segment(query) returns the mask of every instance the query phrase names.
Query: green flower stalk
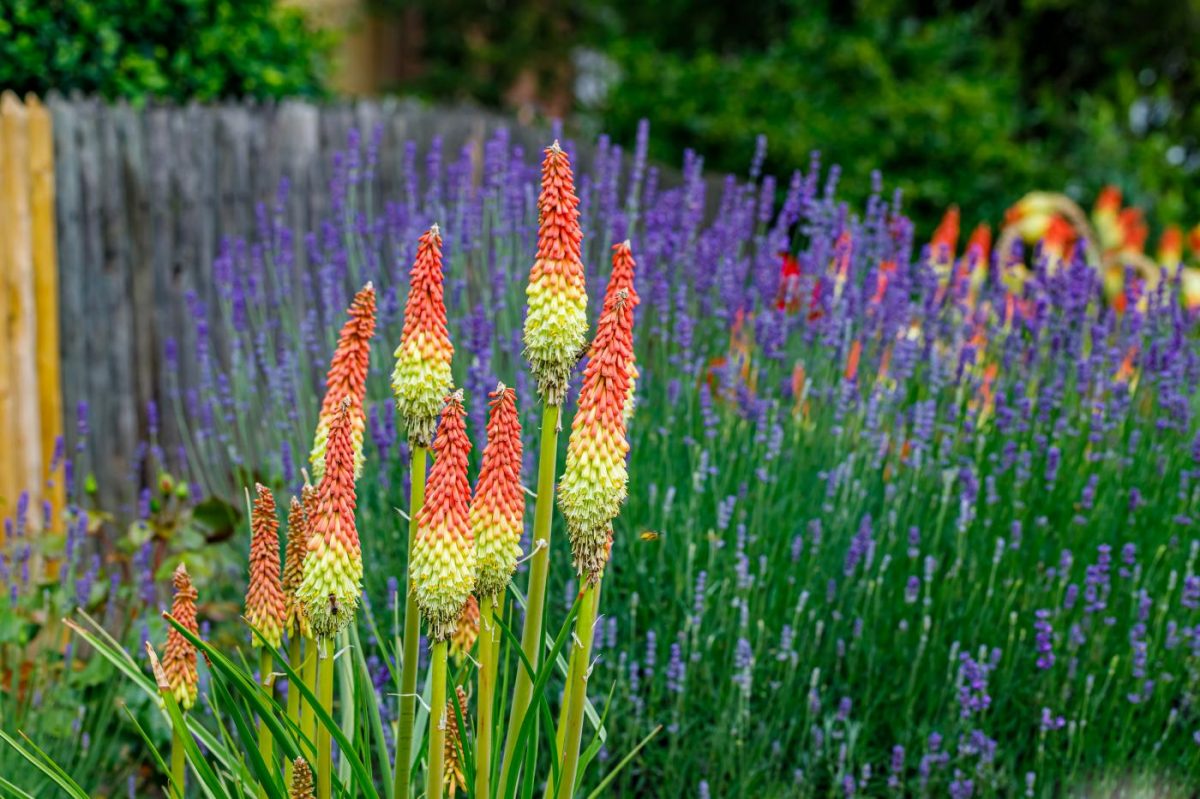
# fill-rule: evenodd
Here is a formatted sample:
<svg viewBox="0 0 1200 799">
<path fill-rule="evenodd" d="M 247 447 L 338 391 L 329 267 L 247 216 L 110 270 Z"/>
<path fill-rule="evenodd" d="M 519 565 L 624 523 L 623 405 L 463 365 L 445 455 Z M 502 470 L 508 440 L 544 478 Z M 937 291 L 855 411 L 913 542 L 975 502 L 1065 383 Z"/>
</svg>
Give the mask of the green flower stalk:
<svg viewBox="0 0 1200 799">
<path fill-rule="evenodd" d="M 611 550 L 612 523 L 627 495 L 627 469 L 626 408 L 629 396 L 633 362 L 633 309 L 638 297 L 632 287 L 633 262 L 628 241 L 614 247 L 614 278 L 610 283 L 589 357 L 568 447 L 567 465 L 559 490 L 559 505 L 566 519 L 572 546 L 573 561 L 583 586 L 580 610 L 576 622 L 559 734 L 564 754 L 557 791 L 552 783 L 547 785 L 547 798 L 572 799 L 577 771 L 594 626 L 598 613 L 600 585 Z"/>
<path fill-rule="evenodd" d="M 351 401 L 346 397 L 331 425 L 326 454 L 326 471 L 319 488 L 317 508 L 310 524 L 303 578 L 297 594 L 309 619 L 318 645 L 320 660 L 318 667 L 318 697 L 326 711 L 332 714 L 334 665 L 332 655 L 333 639 L 352 622 L 361 592 L 362 558 L 355 522 L 355 505 L 354 464 L 351 427 Z M 316 732 L 318 799 L 329 799 L 332 789 L 332 743 L 329 730 L 322 725 Z"/>
<path fill-rule="evenodd" d="M 469 520 L 475 540 L 477 571 L 477 592 L 481 602 L 480 618 L 479 679 L 476 743 L 475 794 L 484 797 L 490 796 L 493 713 L 498 666 L 499 636 L 497 607 L 502 608 L 504 595 L 515 571 L 521 553 L 520 540 L 523 530 L 525 507 L 525 493 L 520 481 L 523 448 L 515 391 L 501 383 L 490 395 L 490 410 L 481 469 L 469 510 Z"/>
<path fill-rule="evenodd" d="M 475 557 L 473 536 L 468 518 L 470 491 L 467 472 L 470 443 L 467 437 L 461 391 L 448 396 L 433 446 L 436 458 L 428 480 L 428 497 L 418 516 L 417 537 L 412 558 L 412 581 L 417 603 L 431 639 L 431 706 L 439 717 L 431 719 L 428 756 L 427 795 L 440 795 L 445 773 L 447 641 L 453 636 L 460 615 L 475 585 Z"/>
<path fill-rule="evenodd" d="M 522 652 L 535 671 L 539 664 L 543 648 L 543 619 L 549 564 L 560 412 L 573 368 L 584 351 L 587 332 L 585 274 L 580 257 L 582 237 L 572 172 L 567 154 L 555 143 L 545 151 L 539 206 L 538 250 L 526 290 L 529 306 L 524 328 L 526 350 L 544 402 L 539 449 L 537 488 L 533 533 L 535 549 L 531 562 L 524 626 L 522 630 Z M 525 669 L 518 669 L 513 693 L 500 782 L 505 785 L 511 768 L 516 740 L 531 699 L 533 682 Z"/>
<path fill-rule="evenodd" d="M 417 663 L 419 650 L 419 614 L 412 582 L 412 561 L 417 532 L 417 518 L 424 503 L 427 456 L 445 396 L 453 386 L 451 370 L 453 347 L 449 338 L 443 292 L 443 273 L 440 230 L 434 225 L 419 240 L 417 255 L 410 273 L 410 287 L 405 309 L 405 320 L 400 343 L 395 352 L 396 365 L 392 375 L 392 387 L 398 411 L 408 431 L 411 453 L 408 551 L 409 555 L 408 575 L 405 580 L 405 608 L 396 755 L 394 770 L 394 797 L 408 799 L 416 702 Z"/>
<path fill-rule="evenodd" d="M 297 673 L 303 672 L 303 640 L 308 631 L 308 622 L 303 610 L 303 604 L 296 598 L 296 592 L 303 579 L 303 566 L 307 547 L 308 529 L 303 505 L 299 499 L 292 497 L 289 509 L 283 573 L 281 583 L 285 602 L 284 627 L 288 640 L 288 662 Z M 287 716 L 306 735 L 303 717 L 307 706 L 298 690 L 289 690 L 287 698 Z M 286 764 L 285 775 L 289 784 L 293 774 L 293 764 L 290 760 Z M 307 485 L 302 492 L 306 497 L 315 496 L 315 491 Z"/>
</svg>

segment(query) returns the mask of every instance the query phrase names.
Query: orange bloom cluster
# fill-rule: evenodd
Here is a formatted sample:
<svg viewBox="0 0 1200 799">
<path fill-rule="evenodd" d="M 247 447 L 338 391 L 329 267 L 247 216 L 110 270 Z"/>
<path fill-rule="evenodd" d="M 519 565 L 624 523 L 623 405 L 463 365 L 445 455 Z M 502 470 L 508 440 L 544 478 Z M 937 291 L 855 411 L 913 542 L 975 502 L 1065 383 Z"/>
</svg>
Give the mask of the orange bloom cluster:
<svg viewBox="0 0 1200 799">
<path fill-rule="evenodd" d="M 442 239 L 437 225 L 433 225 L 419 240 L 418 251 L 410 275 L 410 287 L 405 309 L 405 318 L 400 342 L 394 354 L 396 363 L 391 380 L 398 410 L 405 422 L 411 440 L 415 445 L 428 447 L 433 438 L 444 397 L 452 388 L 451 360 L 454 350 L 449 338 L 443 292 Z"/>
<path fill-rule="evenodd" d="M 303 502 L 292 496 L 288 517 L 288 530 L 282 584 L 285 600 L 285 615 L 284 628 L 290 637 L 299 634 L 306 637 L 310 636 L 309 624 L 301 602 L 297 599 L 297 593 L 303 579 L 304 568 L 309 532 L 306 509 L 315 510 L 317 491 L 309 485 L 302 490 Z"/>
<path fill-rule="evenodd" d="M 361 471 L 363 459 L 363 439 L 365 427 L 365 402 L 370 340 L 374 334 L 376 309 L 375 293 L 372 283 L 367 283 L 356 295 L 348 311 L 349 319 L 342 328 L 326 379 L 326 392 L 320 414 L 313 448 L 310 457 L 314 478 L 319 482 L 324 475 L 327 440 L 332 420 L 344 398 L 349 397 L 352 403 L 351 424 L 353 451 L 354 474 L 357 479 Z"/>
<path fill-rule="evenodd" d="M 252 529 L 249 570 L 249 583 L 245 599 L 245 616 L 248 622 L 259 634 L 255 636 L 256 644 L 279 648 L 287 609 L 280 574 L 278 523 L 274 498 L 270 490 L 261 484 L 256 484 L 257 497 L 253 505 L 251 521 Z"/>
<path fill-rule="evenodd" d="M 625 459 L 628 451 L 624 411 L 629 391 L 632 348 L 633 306 L 628 289 L 619 288 L 607 297 L 591 349 L 568 446 L 567 465 L 559 490 L 559 504 L 568 524 L 575 567 L 580 575 L 594 583 L 599 581 L 608 558 L 611 539 L 611 524 L 626 496 L 628 478 Z"/>
<path fill-rule="evenodd" d="M 520 545 L 525 509 L 525 494 L 520 481 L 523 448 L 520 423 L 516 407 L 516 391 L 501 384 L 490 395 L 490 412 L 487 427 L 487 439 L 480 472 L 469 513 L 470 524 L 476 544 L 477 589 L 481 596 L 497 596 L 503 593 L 511 579 L 521 552 Z"/>
<path fill-rule="evenodd" d="M 361 591 L 362 569 L 361 551 L 355 524 L 356 502 L 351 435 L 351 400 L 347 397 L 342 402 L 330 428 L 325 477 L 320 483 L 316 513 L 308 519 L 310 528 L 302 582 L 297 593 L 304 606 L 314 633 L 319 639 L 332 638 L 350 622 L 357 607 Z"/>
<path fill-rule="evenodd" d="M 604 303 L 606 307 L 618 291 L 626 291 L 631 312 L 640 302 L 634 283 L 635 262 L 632 255 L 630 242 L 628 240 L 613 246 L 612 271 L 606 293 Z M 636 365 L 636 357 L 631 355 L 629 362 L 630 381 L 624 409 L 624 417 L 627 424 L 632 417 L 634 408 L 634 397 L 636 389 L 636 380 L 641 375 Z"/>
<path fill-rule="evenodd" d="M 167 643 L 162 665 L 174 698 L 183 709 L 190 709 L 195 703 L 198 693 L 197 650 L 174 626 L 169 626 Z M 181 562 L 172 576 L 174 592 L 170 615 L 183 627 L 195 635 L 199 635 L 196 605 L 198 594 L 191 581 L 185 565 Z"/>
<path fill-rule="evenodd" d="M 585 346 L 587 332 L 585 274 L 581 258 L 582 231 L 578 221 L 578 205 L 569 158 L 556 141 L 545 153 L 542 169 L 542 184 L 538 202 L 539 214 L 538 250 L 527 287 L 528 310 L 524 326 L 526 353 L 538 382 L 539 391 L 547 403 L 560 406 L 565 396 L 570 375 Z"/>
<path fill-rule="evenodd" d="M 293 775 L 288 799 L 315 799 L 312 770 L 303 756 L 295 758 L 293 762 Z"/>
<path fill-rule="evenodd" d="M 417 604 L 428 626 L 431 640 L 437 642 L 449 640 L 455 631 L 462 609 L 475 587 L 475 551 L 468 511 L 471 495 L 468 479 L 468 456 L 471 445 L 466 433 L 461 391 L 448 396 L 433 445 L 435 459 L 428 478 L 425 502 L 417 516 L 417 529 L 410 567 Z"/>
</svg>

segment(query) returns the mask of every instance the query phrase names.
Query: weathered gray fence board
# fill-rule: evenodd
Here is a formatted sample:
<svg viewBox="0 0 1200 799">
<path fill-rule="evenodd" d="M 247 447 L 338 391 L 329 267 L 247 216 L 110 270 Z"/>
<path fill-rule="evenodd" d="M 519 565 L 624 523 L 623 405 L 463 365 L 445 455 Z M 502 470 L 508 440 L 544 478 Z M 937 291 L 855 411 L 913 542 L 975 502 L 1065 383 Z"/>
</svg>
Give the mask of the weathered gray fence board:
<svg viewBox="0 0 1200 799">
<path fill-rule="evenodd" d="M 82 467 L 106 475 L 101 501 L 112 507 L 132 507 L 136 486 L 125 478 L 137 465 L 137 447 L 149 434 L 148 403 L 158 405 L 159 439 L 169 461 L 174 461 L 184 436 L 172 394 L 196 388 L 202 377 L 188 299 L 192 291 L 208 308 L 221 301 L 212 270 L 224 242 L 253 235 L 261 206 L 268 222 L 276 212 L 280 180 L 289 182 L 283 221 L 296 234 L 292 282 L 296 286 L 308 267 L 303 235 L 330 213 L 329 185 L 334 153 L 345 151 L 350 130 L 357 130 L 365 148 L 379 131 L 374 200 L 380 212 L 385 201 L 406 201 L 405 141 L 415 141 L 417 184 L 426 185 L 426 157 L 431 141 L 440 138 L 443 165 L 455 164 L 467 147 L 471 158 L 471 180 L 479 181 L 484 141 L 505 121 L 471 110 L 431 109 L 396 99 L 320 105 L 299 101 L 150 107 L 111 106 L 92 99 L 52 97 L 49 104 L 54 120 L 65 407 L 72 411 L 82 399 L 89 403 L 89 435 Z M 544 144 L 544 133 L 514 128 L 509 144 L 531 153 Z M 227 357 L 229 343 L 213 328 L 207 342 L 213 357 Z M 74 423 L 66 425 L 70 452 L 78 441 Z M 174 342 L 174 360 L 166 360 L 167 341 Z"/>
</svg>

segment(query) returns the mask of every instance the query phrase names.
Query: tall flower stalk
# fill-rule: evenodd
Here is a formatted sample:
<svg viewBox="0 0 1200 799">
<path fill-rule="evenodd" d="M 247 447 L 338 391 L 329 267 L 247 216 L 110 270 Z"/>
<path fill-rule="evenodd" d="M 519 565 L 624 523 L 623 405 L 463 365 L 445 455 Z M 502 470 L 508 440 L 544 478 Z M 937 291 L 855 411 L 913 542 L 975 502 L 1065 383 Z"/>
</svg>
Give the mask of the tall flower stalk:
<svg viewBox="0 0 1200 799">
<path fill-rule="evenodd" d="M 558 787 L 548 783 L 546 796 L 570 799 L 574 793 L 595 621 L 597 617 L 600 588 L 612 543 L 612 523 L 626 497 L 628 478 L 626 460 L 629 448 L 626 436 L 626 413 L 633 367 L 633 310 L 638 298 L 633 288 L 633 260 L 628 241 L 614 247 L 613 274 L 590 353 L 568 447 L 566 468 L 559 490 L 559 505 L 567 522 L 574 565 L 583 586 L 564 696 L 561 725 L 562 763 Z"/>
<path fill-rule="evenodd" d="M 304 657 L 303 641 L 311 634 L 302 604 L 295 595 L 303 579 L 304 559 L 307 552 L 308 527 L 304 505 L 299 498 L 292 497 L 288 515 L 287 538 L 282 583 L 285 604 L 284 627 L 288 640 L 288 662 L 296 672 L 302 674 Z M 299 690 L 289 690 L 287 698 L 287 715 L 305 737 L 310 734 L 304 724 L 305 710 L 311 711 L 303 699 Z M 302 493 L 311 507 L 314 503 L 315 490 L 306 485 Z M 290 784 L 294 765 L 290 760 L 286 765 L 286 775 Z"/>
<path fill-rule="evenodd" d="M 585 273 L 581 258 L 582 232 L 569 157 L 556 142 L 545 151 L 538 204 L 539 220 L 537 253 L 526 290 L 528 310 L 524 326 L 525 351 L 537 381 L 543 404 L 533 536 L 534 548 L 531 565 L 521 646 L 525 657 L 536 671 L 543 647 L 543 615 L 548 574 L 554 500 L 554 487 L 561 408 L 574 367 L 584 350 L 587 331 Z M 513 762 L 516 740 L 532 696 L 532 676 L 523 669 L 518 669 L 511 707 L 500 783 L 505 784 Z"/>
<path fill-rule="evenodd" d="M 245 603 L 245 618 L 252 628 L 254 644 L 259 650 L 260 680 L 264 690 L 269 694 L 273 692 L 273 651 L 280 646 L 287 613 L 287 605 L 280 578 L 278 523 L 274 498 L 270 490 L 261 484 L 256 484 L 256 495 L 251 514 L 252 531 L 249 566 L 249 580 Z M 273 766 L 273 740 L 265 720 L 260 718 L 258 736 L 260 753 L 268 766 Z M 260 787 L 260 797 L 266 797 L 266 787 Z"/>
<path fill-rule="evenodd" d="M 470 445 L 465 426 L 461 391 L 447 397 L 433 447 L 436 457 L 429 476 L 429 495 L 418 516 L 417 537 L 411 560 L 413 589 L 421 615 L 428 629 L 431 643 L 431 707 L 438 717 L 431 718 L 426 796 L 439 797 L 445 777 L 444 764 L 446 733 L 447 647 L 464 606 L 475 586 L 475 546 L 468 515 L 471 493 L 467 474 Z"/>
<path fill-rule="evenodd" d="M 308 554 L 304 562 L 304 575 L 298 592 L 318 643 L 318 697 L 325 710 L 332 715 L 334 665 L 332 656 L 335 640 L 353 620 L 361 592 L 362 558 L 355 522 L 355 490 L 350 398 L 345 398 L 342 402 L 330 428 L 325 459 L 326 470 L 318 491 L 318 503 L 307 546 Z M 318 799 L 330 799 L 332 786 L 332 743 L 329 730 L 323 724 L 316 732 Z"/>
<path fill-rule="evenodd" d="M 424 503 L 428 451 L 444 399 L 452 387 L 451 363 L 454 350 L 449 338 L 444 297 L 440 228 L 435 223 L 420 239 L 411 274 L 401 341 L 395 351 L 396 362 L 391 381 L 397 409 L 407 429 L 410 446 L 410 487 L 408 547 L 409 561 L 405 585 L 405 607 L 397 741 L 394 769 L 394 796 L 403 799 L 409 797 L 419 646 L 419 615 L 412 583 L 412 560 L 417 532 L 417 520 Z"/>
<path fill-rule="evenodd" d="M 520 544 L 525 510 L 525 493 L 520 481 L 523 448 L 515 391 L 500 382 L 490 396 L 490 410 L 481 468 L 469 513 L 470 524 L 476 543 L 477 593 L 480 599 L 480 623 L 475 775 L 475 793 L 481 797 L 490 797 L 495 693 L 498 670 L 500 636 L 497 623 L 502 615 L 504 595 L 515 571 L 521 552 Z"/>
</svg>

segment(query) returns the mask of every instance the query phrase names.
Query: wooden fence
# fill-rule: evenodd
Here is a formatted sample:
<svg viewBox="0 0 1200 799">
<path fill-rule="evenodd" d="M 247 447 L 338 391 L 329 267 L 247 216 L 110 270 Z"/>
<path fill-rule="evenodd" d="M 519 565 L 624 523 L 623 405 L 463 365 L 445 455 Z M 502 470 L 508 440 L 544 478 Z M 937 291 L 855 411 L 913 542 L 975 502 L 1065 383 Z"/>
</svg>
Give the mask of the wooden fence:
<svg viewBox="0 0 1200 799">
<path fill-rule="evenodd" d="M 0 96 L 0 442 L 0 514 L 11 516 L 20 492 L 30 492 L 29 524 L 37 526 L 42 518 L 41 501 L 48 498 L 56 509 L 63 505 L 63 480 L 48 485 L 56 443 L 62 433 L 62 395 L 60 381 L 58 294 L 56 260 L 54 158 L 51 119 L 47 109 L 33 96 L 23 102 L 9 91 Z"/>
<path fill-rule="evenodd" d="M 295 232 L 311 230 L 328 209 L 332 154 L 345 148 L 352 127 L 365 138 L 381 128 L 376 200 L 403 196 L 405 141 L 416 143 L 419 164 L 433 137 L 441 137 L 447 158 L 456 156 L 466 144 L 482 153 L 483 143 L 505 120 L 470 109 L 431 109 L 406 101 L 386 100 L 320 105 L 303 102 L 134 107 L 78 98 L 50 98 L 46 104 L 52 117 L 57 199 L 57 252 L 61 324 L 62 400 L 66 409 L 68 450 L 74 452 L 76 407 L 82 400 L 88 403 L 88 433 L 80 467 L 101 475 L 102 501 L 112 507 L 131 506 L 137 445 L 148 433 L 147 403 L 169 408 L 163 353 L 166 338 L 175 338 L 181 352 L 189 349 L 186 296 L 191 290 L 210 303 L 216 296 L 210 269 L 222 240 L 251 234 L 258 202 L 273 204 L 281 178 L 291 181 L 286 220 Z M 532 154 L 545 144 L 545 133 L 515 128 L 510 136 Z M 166 448 L 178 440 L 170 413 L 163 413 L 160 435 Z M 45 258 L 53 262 L 53 236 Z M 47 337 L 41 353 L 54 352 Z"/>
</svg>

